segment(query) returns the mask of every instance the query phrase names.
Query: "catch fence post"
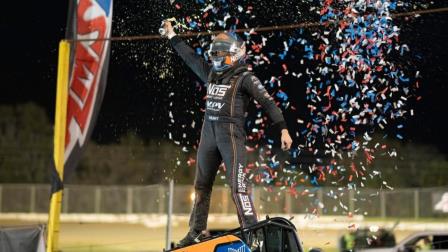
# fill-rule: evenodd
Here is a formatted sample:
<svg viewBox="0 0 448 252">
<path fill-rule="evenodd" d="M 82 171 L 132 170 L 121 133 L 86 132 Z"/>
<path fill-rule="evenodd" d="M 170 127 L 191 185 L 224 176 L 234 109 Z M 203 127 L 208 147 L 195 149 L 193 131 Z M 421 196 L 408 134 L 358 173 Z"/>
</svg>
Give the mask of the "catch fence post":
<svg viewBox="0 0 448 252">
<path fill-rule="evenodd" d="M 385 218 L 386 216 L 386 200 L 385 193 L 386 192 L 382 191 L 380 193 L 380 212 L 381 218 Z"/>
<path fill-rule="evenodd" d="M 171 242 L 171 232 L 172 232 L 171 228 L 172 220 L 173 208 L 174 188 L 174 181 L 172 178 L 169 182 L 169 192 L 168 199 L 167 218 L 166 238 L 166 247 L 165 245 L 166 250 L 172 249 L 171 248 L 170 244 Z"/>
<path fill-rule="evenodd" d="M 95 188 L 95 192 L 94 196 L 95 194 L 94 201 L 94 211 L 95 213 L 99 213 L 100 212 L 101 196 L 101 190 L 99 186 L 98 186 L 96 187 Z"/>
<path fill-rule="evenodd" d="M 417 219 L 418 219 L 420 215 L 419 210 L 419 205 L 420 207 L 419 203 L 420 199 L 419 195 L 419 191 L 420 190 L 416 189 L 414 191 L 414 218 Z"/>
<path fill-rule="evenodd" d="M 31 185 L 30 190 L 30 210 L 29 208 L 30 213 L 34 213 L 35 212 L 36 198 L 35 200 L 36 196 L 36 185 Z"/>
<path fill-rule="evenodd" d="M 133 211 L 133 188 L 131 186 L 127 186 L 127 205 L 126 210 L 127 214 L 131 214 Z"/>
</svg>

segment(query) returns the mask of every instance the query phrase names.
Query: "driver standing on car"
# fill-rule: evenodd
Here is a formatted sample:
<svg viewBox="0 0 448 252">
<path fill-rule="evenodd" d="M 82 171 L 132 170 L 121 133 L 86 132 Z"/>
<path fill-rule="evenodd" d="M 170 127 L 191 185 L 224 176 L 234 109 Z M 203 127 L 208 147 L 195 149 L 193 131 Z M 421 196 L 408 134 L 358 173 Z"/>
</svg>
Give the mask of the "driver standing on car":
<svg viewBox="0 0 448 252">
<path fill-rule="evenodd" d="M 166 32 L 164 36 L 168 38 L 172 46 L 184 61 L 192 70 L 207 86 L 206 108 L 197 155 L 197 165 L 194 185 L 195 189 L 195 200 L 189 223 L 189 233 L 177 244 L 180 248 L 200 241 L 203 237 L 203 232 L 207 226 L 207 220 L 213 183 L 221 162 L 225 162 L 226 174 L 231 190 L 232 198 L 236 206 L 239 222 L 243 228 L 257 223 L 256 212 L 251 198 L 248 192 L 248 180 L 246 176 L 246 152 L 245 145 L 246 135 L 244 127 L 247 109 L 250 100 L 255 99 L 263 108 L 280 134 L 281 146 L 284 151 L 290 149 L 292 142 L 282 113 L 257 77 L 250 71 L 245 63 L 246 54 L 245 43 L 234 33 L 223 32 L 216 36 L 210 46 L 209 54 L 212 64 L 210 65 L 179 37 L 174 31 L 170 21 L 166 20 L 162 25 Z"/>
</svg>

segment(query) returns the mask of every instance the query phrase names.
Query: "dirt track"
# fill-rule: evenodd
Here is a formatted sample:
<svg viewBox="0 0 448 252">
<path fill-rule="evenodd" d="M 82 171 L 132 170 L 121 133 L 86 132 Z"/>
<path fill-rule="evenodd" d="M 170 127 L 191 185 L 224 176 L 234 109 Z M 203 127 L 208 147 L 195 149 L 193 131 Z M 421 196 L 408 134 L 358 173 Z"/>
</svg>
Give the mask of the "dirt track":
<svg viewBox="0 0 448 252">
<path fill-rule="evenodd" d="M 108 252 L 119 251 L 161 251 L 165 244 L 165 228 L 161 227 L 148 227 L 151 225 L 116 223 L 63 223 L 61 227 L 60 247 L 63 252 L 108 251 Z M 335 230 L 311 229 L 299 229 L 298 234 L 304 245 L 305 251 L 312 247 L 318 247 L 322 248 L 326 251 L 332 252 L 336 251 L 338 238 L 348 229 Z M 173 240 L 177 240 L 181 238 L 187 230 L 187 223 L 183 221 L 177 221 L 173 230 Z M 0 220 L 0 226 L 21 225 L 32 224 L 37 222 L 32 222 L 4 220 Z M 237 226 L 236 222 L 229 222 L 224 225 L 211 221 L 209 228 L 233 228 Z M 400 240 L 413 231 L 401 231 L 396 232 L 397 240 Z"/>
</svg>

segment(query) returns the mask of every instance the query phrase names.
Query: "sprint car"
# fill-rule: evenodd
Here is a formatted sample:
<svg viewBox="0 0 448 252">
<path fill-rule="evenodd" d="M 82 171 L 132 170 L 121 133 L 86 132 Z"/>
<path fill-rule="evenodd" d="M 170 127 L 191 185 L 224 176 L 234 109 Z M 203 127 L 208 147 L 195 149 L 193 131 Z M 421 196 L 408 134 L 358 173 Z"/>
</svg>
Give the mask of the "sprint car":
<svg viewBox="0 0 448 252">
<path fill-rule="evenodd" d="M 267 217 L 267 219 L 247 228 L 239 228 L 208 237 L 200 242 L 186 247 L 176 248 L 166 251 L 175 252 L 259 252 L 303 252 L 303 248 L 296 232 L 296 229 L 292 222 L 284 218 L 278 217 L 271 218 Z"/>
</svg>

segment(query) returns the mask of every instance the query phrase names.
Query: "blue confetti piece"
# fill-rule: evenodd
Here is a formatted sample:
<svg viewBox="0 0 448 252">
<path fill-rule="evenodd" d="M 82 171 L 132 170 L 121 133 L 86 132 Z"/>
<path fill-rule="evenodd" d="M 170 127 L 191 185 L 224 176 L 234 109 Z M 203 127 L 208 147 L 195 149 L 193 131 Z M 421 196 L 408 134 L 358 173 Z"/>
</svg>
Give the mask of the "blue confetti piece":
<svg viewBox="0 0 448 252">
<path fill-rule="evenodd" d="M 317 177 L 312 177 L 314 178 L 310 181 L 312 185 L 316 186 L 320 186 L 319 185 L 317 181 Z"/>
<path fill-rule="evenodd" d="M 400 81 L 407 83 L 411 80 L 410 79 L 403 76 L 401 76 L 399 77 Z"/>
<path fill-rule="evenodd" d="M 278 91 L 280 92 L 277 92 L 276 97 L 277 97 L 282 100 L 285 101 L 289 100 L 288 99 L 288 97 L 286 93 L 282 91 Z"/>
<path fill-rule="evenodd" d="M 193 21 L 189 23 L 189 25 L 192 29 L 193 28 L 197 27 L 197 22 Z"/>
<path fill-rule="evenodd" d="M 279 54 L 280 59 L 283 60 L 284 60 L 287 54 L 287 53 L 285 50 L 283 53 Z"/>
</svg>

